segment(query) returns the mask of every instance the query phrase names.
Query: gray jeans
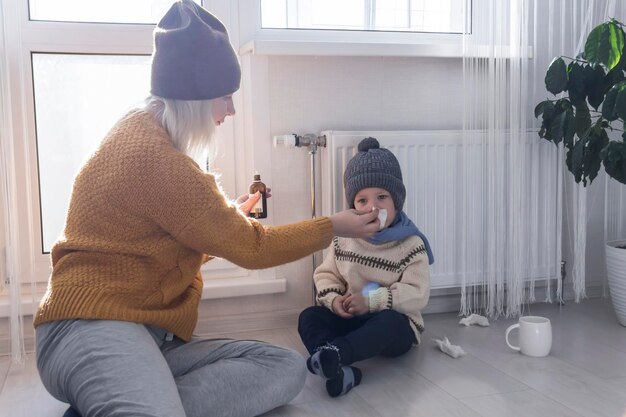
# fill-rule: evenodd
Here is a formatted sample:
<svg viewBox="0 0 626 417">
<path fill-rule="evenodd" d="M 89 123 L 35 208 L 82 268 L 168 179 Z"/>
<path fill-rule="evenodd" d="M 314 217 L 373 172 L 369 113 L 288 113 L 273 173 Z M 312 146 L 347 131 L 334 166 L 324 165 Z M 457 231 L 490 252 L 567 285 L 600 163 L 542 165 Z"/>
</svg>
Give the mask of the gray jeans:
<svg viewBox="0 0 626 417">
<path fill-rule="evenodd" d="M 36 330 L 37 346 L 37 364 L 43 384 L 54 397 L 73 406 L 85 417 L 182 417 L 221 416 L 244 417 L 258 415 L 291 401 L 302 389 L 306 374 L 303 357 L 295 351 L 255 341 L 238 341 L 226 339 L 194 340 L 186 343 L 168 334 L 162 329 L 130 322 L 98 320 L 64 320 L 39 325 Z"/>
</svg>

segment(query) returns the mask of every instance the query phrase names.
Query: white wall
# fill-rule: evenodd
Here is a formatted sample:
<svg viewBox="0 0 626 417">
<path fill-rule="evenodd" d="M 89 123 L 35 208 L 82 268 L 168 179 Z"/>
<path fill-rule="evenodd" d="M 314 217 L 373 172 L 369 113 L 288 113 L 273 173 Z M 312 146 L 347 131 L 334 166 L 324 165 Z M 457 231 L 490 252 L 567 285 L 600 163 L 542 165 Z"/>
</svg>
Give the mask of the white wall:
<svg viewBox="0 0 626 417">
<path fill-rule="evenodd" d="M 318 133 L 325 129 L 339 130 L 460 129 L 462 125 L 462 62 L 460 58 L 417 58 L 310 56 L 269 56 L 268 64 L 270 136 L 265 139 L 267 146 L 272 146 L 271 135 L 287 133 Z M 216 318 L 252 313 L 264 315 L 282 314 L 288 318 L 312 303 L 312 258 L 307 258 L 278 268 L 280 274 L 288 279 L 287 293 L 281 294 L 233 299 L 204 301 L 202 316 Z M 309 156 L 305 149 L 274 148 L 271 152 L 274 220 L 276 224 L 292 223 L 310 217 Z M 602 178 L 598 178 L 588 190 L 588 230 L 586 256 L 586 280 L 593 288 L 589 295 L 599 295 L 605 278 L 604 253 L 604 187 Z M 553 48 L 545 41 L 549 38 L 544 26 L 540 25 L 534 59 L 538 69 L 537 86 L 530 86 L 542 100 L 549 96 L 544 87 L 544 72 L 552 58 L 551 51 L 557 49 L 560 44 L 557 31 L 551 36 Z M 570 295 L 573 259 L 572 251 L 573 209 L 571 201 L 565 200 L 563 207 L 563 245 L 564 259 L 567 263 L 566 295 Z M 547 14 L 547 2 L 539 2 L 540 14 Z M 565 181 L 571 181 L 571 174 L 565 170 Z"/>
<path fill-rule="evenodd" d="M 272 57 L 270 61 L 270 98 L 272 134 L 295 132 L 300 133 L 312 132 L 317 133 L 323 130 L 361 130 L 460 129 L 462 122 L 462 101 L 454 99 L 461 93 L 461 59 L 388 58 L 368 57 Z M 309 181 L 309 154 L 303 149 L 276 148 L 273 154 L 275 202 L 276 218 L 286 222 L 292 222 L 310 216 Z M 285 275 L 301 283 L 298 287 L 310 290 L 311 262 L 307 260 L 284 268 Z"/>
<path fill-rule="evenodd" d="M 343 130 L 369 129 L 374 130 L 460 129 L 462 125 L 462 77 L 461 58 L 419 58 L 271 56 L 268 63 L 268 73 L 271 135 L 265 139 L 267 146 L 272 146 L 272 135 L 284 133 L 318 133 L 324 129 Z M 283 294 L 205 301 L 202 308 L 205 325 L 208 313 L 211 319 L 239 314 L 281 312 L 292 316 L 312 303 L 312 258 L 308 257 L 299 261 L 279 267 L 279 274 L 288 279 L 287 292 Z M 275 224 L 285 224 L 311 218 L 310 191 L 310 156 L 305 148 L 272 148 L 272 189 Z M 199 329 L 204 329 L 202 318 Z"/>
</svg>

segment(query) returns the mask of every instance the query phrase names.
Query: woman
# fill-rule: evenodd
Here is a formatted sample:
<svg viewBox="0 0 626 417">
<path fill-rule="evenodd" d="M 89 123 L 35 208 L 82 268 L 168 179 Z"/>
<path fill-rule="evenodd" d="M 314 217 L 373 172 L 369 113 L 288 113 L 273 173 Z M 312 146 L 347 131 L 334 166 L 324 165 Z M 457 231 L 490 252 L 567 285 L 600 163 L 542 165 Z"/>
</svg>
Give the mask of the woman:
<svg viewBox="0 0 626 417">
<path fill-rule="evenodd" d="M 202 262 L 219 256 L 245 268 L 265 268 L 296 260 L 328 246 L 333 235 L 352 237 L 371 237 L 378 229 L 377 213 L 347 211 L 290 225 L 266 227 L 245 215 L 260 196 L 239 200 L 241 207 L 229 202 L 212 175 L 202 171 L 190 156 L 202 155 L 209 147 L 213 128 L 235 113 L 231 95 L 239 88 L 240 67 L 222 22 L 190 0 L 181 0 L 173 5 L 155 29 L 150 96 L 145 106 L 124 116 L 112 129 L 76 177 L 63 236 L 53 245 L 51 256 L 53 268 L 48 288 L 35 317 L 38 368 L 44 385 L 55 398 L 70 403 L 82 416 L 256 416 L 290 401 L 302 389 L 306 371 L 299 353 L 259 342 L 224 340 L 201 340 L 193 338 L 202 286 L 199 269 Z"/>
</svg>

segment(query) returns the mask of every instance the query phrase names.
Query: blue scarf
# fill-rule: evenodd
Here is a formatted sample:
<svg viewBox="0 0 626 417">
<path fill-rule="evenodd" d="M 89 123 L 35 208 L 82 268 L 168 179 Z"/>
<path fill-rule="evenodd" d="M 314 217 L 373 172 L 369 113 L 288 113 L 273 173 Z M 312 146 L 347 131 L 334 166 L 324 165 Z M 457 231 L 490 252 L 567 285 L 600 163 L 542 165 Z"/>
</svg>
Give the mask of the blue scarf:
<svg viewBox="0 0 626 417">
<path fill-rule="evenodd" d="M 382 244 L 387 242 L 401 240 L 410 236 L 415 235 L 419 236 L 423 240 L 430 264 L 434 264 L 434 257 L 429 243 L 426 237 L 414 224 L 403 211 L 400 211 L 390 226 L 378 232 L 366 240 L 373 244 Z"/>
</svg>

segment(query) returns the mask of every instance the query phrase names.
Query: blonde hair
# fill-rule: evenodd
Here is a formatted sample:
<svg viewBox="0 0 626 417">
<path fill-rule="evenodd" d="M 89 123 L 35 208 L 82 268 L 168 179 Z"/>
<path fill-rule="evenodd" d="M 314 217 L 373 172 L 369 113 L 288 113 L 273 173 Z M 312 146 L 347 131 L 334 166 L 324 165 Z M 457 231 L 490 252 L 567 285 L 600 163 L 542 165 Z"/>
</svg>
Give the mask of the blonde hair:
<svg viewBox="0 0 626 417">
<path fill-rule="evenodd" d="M 154 114 L 168 133 L 173 144 L 180 151 L 198 161 L 206 158 L 210 161 L 215 157 L 216 147 L 213 138 L 215 123 L 212 116 L 212 105 L 213 99 L 207 100 L 182 100 L 170 99 L 152 95 L 146 99 L 145 108 Z"/>
</svg>

